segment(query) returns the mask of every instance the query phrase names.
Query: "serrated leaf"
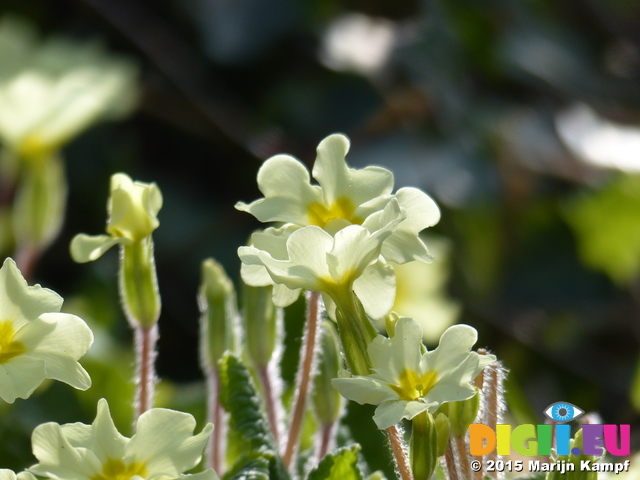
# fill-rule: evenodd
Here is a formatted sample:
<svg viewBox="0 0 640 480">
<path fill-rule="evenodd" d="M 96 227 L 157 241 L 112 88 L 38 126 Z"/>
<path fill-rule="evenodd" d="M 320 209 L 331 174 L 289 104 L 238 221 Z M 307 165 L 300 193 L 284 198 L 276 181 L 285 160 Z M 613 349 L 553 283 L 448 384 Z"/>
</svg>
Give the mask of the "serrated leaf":
<svg viewBox="0 0 640 480">
<path fill-rule="evenodd" d="M 355 444 L 350 447 L 346 447 L 339 449 L 333 453 L 327 454 L 320 462 L 317 467 L 309 473 L 307 480 L 363 480 L 362 475 L 357 465 L 358 457 L 358 453 L 360 449 L 359 445 Z"/>
<path fill-rule="evenodd" d="M 249 454 L 275 450 L 267 423 L 262 413 L 260 399 L 247 368 L 239 359 L 230 353 L 225 353 L 220 362 L 220 375 L 221 385 L 220 400 L 225 410 L 229 415 L 229 428 L 235 432 L 242 443 L 242 450 Z"/>
</svg>

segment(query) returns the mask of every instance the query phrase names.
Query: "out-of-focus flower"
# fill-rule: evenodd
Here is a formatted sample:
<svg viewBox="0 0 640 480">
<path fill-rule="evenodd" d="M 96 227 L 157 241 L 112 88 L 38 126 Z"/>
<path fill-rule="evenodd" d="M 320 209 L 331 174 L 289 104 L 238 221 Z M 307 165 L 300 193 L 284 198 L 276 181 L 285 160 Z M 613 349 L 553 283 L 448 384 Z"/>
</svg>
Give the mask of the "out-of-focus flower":
<svg viewBox="0 0 640 480">
<path fill-rule="evenodd" d="M 425 410 L 433 414 L 442 403 L 464 400 L 473 396 L 477 392 L 471 382 L 485 366 L 495 361 L 494 355 L 480 355 L 470 350 L 477 339 L 476 329 L 466 325 L 458 325 L 448 328 L 441 337 L 439 346 L 433 351 L 423 351 L 421 326 L 414 319 L 403 317 L 398 320 L 393 338 L 377 336 L 369 346 L 368 351 L 373 363 L 373 373 L 369 375 L 333 379 L 333 386 L 346 398 L 360 403 L 378 405 L 374 417 L 378 428 L 385 429 L 400 422 L 403 418 L 411 419 Z"/>
<path fill-rule="evenodd" d="M 21 472 L 17 474 L 11 470 L 7 469 L 0 469 L 0 480 L 36 480 L 35 476 L 29 472 Z"/>
<path fill-rule="evenodd" d="M 92 236 L 81 234 L 76 235 L 71 244 L 71 255 L 76 262 L 82 263 L 95 260 L 116 244 L 131 244 L 142 240 L 151 235 L 154 230 L 159 226 L 157 215 L 162 206 L 162 194 L 155 183 L 134 182 L 127 174 L 117 173 L 111 177 L 111 192 L 108 202 L 107 208 L 109 215 L 106 230 L 109 234 Z"/>
<path fill-rule="evenodd" d="M 91 378 L 77 361 L 85 354 L 93 342 L 93 334 L 84 321 L 75 315 L 59 313 L 63 301 L 61 297 L 51 290 L 38 286 L 28 286 L 13 260 L 7 258 L 0 270 L 0 397 L 11 404 L 18 398 L 28 398 L 39 385 L 47 378 L 61 381 L 81 390 L 86 390 L 91 384 Z"/>
<path fill-rule="evenodd" d="M 32 159 L 49 157 L 85 129 L 100 121 L 120 118 L 131 110 L 135 102 L 137 69 L 133 63 L 125 59 L 106 54 L 101 46 L 95 42 L 81 43 L 68 39 L 54 37 L 44 41 L 39 40 L 30 26 L 12 17 L 5 17 L 0 22 L 0 143 L 23 158 Z"/>
<path fill-rule="evenodd" d="M 40 462 L 29 469 L 34 474 L 55 480 L 69 479 L 80 480 L 120 480 L 138 478 L 165 480 L 217 480 L 218 476 L 210 469 L 195 475 L 184 475 L 185 471 L 190 470 L 198 464 L 213 429 L 213 424 L 207 424 L 199 434 L 193 435 L 196 424 L 195 419 L 189 414 L 172 410 L 155 408 L 143 413 L 137 421 L 136 433 L 129 439 L 118 432 L 111 418 L 107 402 L 102 398 L 98 404 L 97 416 L 92 425 L 78 423 L 61 425 L 52 422 L 39 425 L 34 431 L 32 438 L 33 453 Z"/>
</svg>

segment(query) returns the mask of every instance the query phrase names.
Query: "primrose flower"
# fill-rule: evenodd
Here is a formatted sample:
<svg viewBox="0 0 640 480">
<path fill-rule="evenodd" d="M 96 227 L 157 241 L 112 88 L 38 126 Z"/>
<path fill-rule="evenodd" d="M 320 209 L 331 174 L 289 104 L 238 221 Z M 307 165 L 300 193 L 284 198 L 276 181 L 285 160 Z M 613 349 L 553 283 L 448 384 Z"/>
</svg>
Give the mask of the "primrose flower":
<svg viewBox="0 0 640 480">
<path fill-rule="evenodd" d="M 378 405 L 373 418 L 379 429 L 385 429 L 400 422 L 402 418 L 411 419 L 425 410 L 433 414 L 442 403 L 465 400 L 477 393 L 471 382 L 485 366 L 495 361 L 494 355 L 480 355 L 470 350 L 477 339 L 476 329 L 466 325 L 458 325 L 448 328 L 441 337 L 439 346 L 434 351 L 423 351 L 421 326 L 416 320 L 404 317 L 398 320 L 393 338 L 387 338 L 379 335 L 369 344 L 368 351 L 373 364 L 373 373 L 368 375 L 333 379 L 332 384 L 344 397 L 362 404 Z"/>
<path fill-rule="evenodd" d="M 363 226 L 350 225 L 340 230 L 333 236 L 318 226 L 309 226 L 299 229 L 286 227 L 282 229 L 258 233 L 253 235 L 254 245 L 239 248 L 238 252 L 243 264 L 242 275 L 246 283 L 253 286 L 262 286 L 274 283 L 282 288 L 274 292 L 274 300 L 280 307 L 293 302 L 301 289 L 321 292 L 331 318 L 336 304 L 345 304 L 351 302 L 346 298 L 353 291 L 359 298 L 367 314 L 375 318 L 383 317 L 392 306 L 395 292 L 395 279 L 392 268 L 386 264 L 380 256 L 383 241 L 391 234 L 404 217 L 395 199 L 382 211 L 370 218 L 381 227 L 373 233 Z"/>
<path fill-rule="evenodd" d="M 29 25 L 11 17 L 5 17 L 0 23 L 0 142 L 23 158 L 38 158 L 50 156 L 85 129 L 101 120 L 116 119 L 129 112 L 134 104 L 136 68 L 132 63 L 124 59 L 107 55 L 96 42 L 82 43 L 62 38 L 53 38 L 40 42 Z"/>
<path fill-rule="evenodd" d="M 213 424 L 207 424 L 200 434 L 193 435 L 196 424 L 195 419 L 189 414 L 172 410 L 156 408 L 147 411 L 140 416 L 137 422 L 136 433 L 129 439 L 118 432 L 111 418 L 107 402 L 102 398 L 98 403 L 97 416 L 91 425 L 79 423 L 61 425 L 51 422 L 40 425 L 33 431 L 32 442 L 33 453 L 39 462 L 28 470 L 34 474 L 54 480 L 127 480 L 131 479 L 184 480 L 217 480 L 218 476 L 210 469 L 195 475 L 184 475 L 185 471 L 190 470 L 198 464 L 213 429 Z"/>
<path fill-rule="evenodd" d="M 106 230 L 109 235 L 101 235 L 91 236 L 84 234 L 77 235 L 72 241 L 70 249 L 72 257 L 76 262 L 82 263 L 95 260 L 101 256 L 115 244 L 131 244 L 142 240 L 150 236 L 159 225 L 157 215 L 162 206 L 163 199 L 160 191 L 155 183 L 134 182 L 127 174 L 117 173 L 111 177 L 110 195 L 107 207 L 109 215 Z"/>
<path fill-rule="evenodd" d="M 361 225 L 374 232 L 367 220 L 372 215 L 380 211 L 394 198 L 405 213 L 405 217 L 384 241 L 381 252 L 385 260 L 401 264 L 415 260 L 430 262 L 432 259 L 425 245 L 418 235 L 420 231 L 437 223 L 440 217 L 439 209 L 433 200 L 418 188 L 402 188 L 392 195 L 394 179 L 390 171 L 380 167 L 370 166 L 363 169 L 352 169 L 346 164 L 345 157 L 349 149 L 349 140 L 344 135 L 334 134 L 324 139 L 317 148 L 317 157 L 312 172 L 319 185 L 311 185 L 307 168 L 296 159 L 287 155 L 277 155 L 267 160 L 258 171 L 258 186 L 265 197 L 248 204 L 239 201 L 235 208 L 252 214 L 262 222 L 280 222 L 300 228 L 305 226 L 314 225 L 323 229 L 332 235 L 350 225 Z"/>
<path fill-rule="evenodd" d="M 54 292 L 39 285 L 28 286 L 13 260 L 8 257 L 0 269 L 0 397 L 10 404 L 17 398 L 27 399 L 46 378 L 54 379 L 68 384 L 78 389 L 85 390 L 91 385 L 90 377 L 77 360 L 84 355 L 93 342 L 93 334 L 84 321 L 75 315 L 59 313 L 63 302 L 62 298 Z"/>
</svg>

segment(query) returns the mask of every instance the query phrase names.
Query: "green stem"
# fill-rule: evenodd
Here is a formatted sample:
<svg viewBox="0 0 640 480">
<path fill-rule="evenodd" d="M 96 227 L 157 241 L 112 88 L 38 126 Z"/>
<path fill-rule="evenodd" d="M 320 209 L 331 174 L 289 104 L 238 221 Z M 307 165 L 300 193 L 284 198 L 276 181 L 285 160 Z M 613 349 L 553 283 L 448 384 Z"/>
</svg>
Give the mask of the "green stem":
<svg viewBox="0 0 640 480">
<path fill-rule="evenodd" d="M 370 343 L 377 335 L 375 328 L 367 316 L 362 305 L 353 292 L 349 289 L 346 295 L 342 292 L 338 295 L 332 297 L 336 303 L 336 319 L 338 326 L 338 331 L 346 361 L 349 368 L 353 374 L 363 376 L 370 375 L 373 365 L 367 350 Z"/>
<path fill-rule="evenodd" d="M 152 238 L 150 236 L 130 244 L 122 245 L 121 251 L 120 274 L 120 292 L 125 312 L 132 327 L 139 325 L 143 328 L 149 328 L 157 322 L 160 312 L 161 304 L 157 284 Z"/>
</svg>

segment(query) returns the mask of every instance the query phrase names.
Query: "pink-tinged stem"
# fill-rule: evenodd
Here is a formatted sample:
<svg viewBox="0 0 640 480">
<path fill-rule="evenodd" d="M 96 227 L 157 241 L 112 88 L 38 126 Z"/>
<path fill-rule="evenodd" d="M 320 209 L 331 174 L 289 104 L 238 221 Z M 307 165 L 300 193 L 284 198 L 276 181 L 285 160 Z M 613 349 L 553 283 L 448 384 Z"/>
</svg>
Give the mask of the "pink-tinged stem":
<svg viewBox="0 0 640 480">
<path fill-rule="evenodd" d="M 306 329 L 306 333 L 304 339 L 303 351 L 299 371 L 299 379 L 296 398 L 294 404 L 293 413 L 289 430 L 289 435 L 283 458 L 283 462 L 286 468 L 290 468 L 296 453 L 300 434 L 302 428 L 312 372 L 319 329 L 318 324 L 320 294 L 317 292 L 311 292 L 308 297 L 308 303 Z"/>
<path fill-rule="evenodd" d="M 386 429 L 394 458 L 399 472 L 401 476 L 402 480 L 413 480 L 413 475 L 404 449 L 400 432 L 396 426 L 393 426 Z"/>
<path fill-rule="evenodd" d="M 223 408 L 219 400 L 219 393 L 221 389 L 220 379 L 217 371 L 211 369 L 207 375 L 208 393 L 208 419 L 214 426 L 214 430 L 209 444 L 208 467 L 213 469 L 221 478 L 224 473 L 223 468 L 224 468 L 225 434 L 224 413 Z"/>
<path fill-rule="evenodd" d="M 36 266 L 39 260 L 41 252 L 37 246 L 33 244 L 27 244 L 19 247 L 15 253 L 16 264 L 22 275 L 27 281 L 30 281 L 33 275 Z"/>
<path fill-rule="evenodd" d="M 157 323 L 148 328 L 137 326 L 135 328 L 136 354 L 136 370 L 137 374 L 136 389 L 136 422 L 141 414 L 152 408 L 154 398 L 156 377 L 154 363 L 155 363 L 156 351 L 155 347 L 158 337 L 158 329 Z"/>
<path fill-rule="evenodd" d="M 320 443 L 318 447 L 317 454 L 317 458 L 318 462 L 323 459 L 328 452 L 332 445 L 333 441 L 333 432 L 335 428 L 335 424 L 333 423 L 331 424 L 322 425 L 320 429 Z"/>
<path fill-rule="evenodd" d="M 264 390 L 264 395 L 266 403 L 266 411 L 272 434 L 276 446 L 279 446 L 279 425 L 275 394 L 267 366 L 258 368 L 259 378 Z"/>
<path fill-rule="evenodd" d="M 445 455 L 445 459 L 449 480 L 459 480 L 458 467 L 452 439 L 450 439 L 447 448 Z M 462 480 L 467 480 L 466 478 Z"/>
</svg>

